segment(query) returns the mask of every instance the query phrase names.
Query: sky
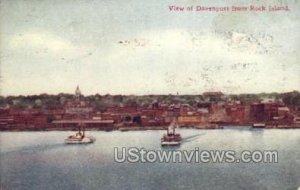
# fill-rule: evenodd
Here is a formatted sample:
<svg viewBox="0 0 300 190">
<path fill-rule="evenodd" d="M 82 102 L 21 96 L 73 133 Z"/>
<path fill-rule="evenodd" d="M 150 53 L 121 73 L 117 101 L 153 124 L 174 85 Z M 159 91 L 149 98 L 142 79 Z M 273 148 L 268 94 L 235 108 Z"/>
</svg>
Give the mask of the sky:
<svg viewBox="0 0 300 190">
<path fill-rule="evenodd" d="M 200 94 L 206 91 L 221 91 L 225 93 L 240 93 L 285 92 L 295 90 L 300 90 L 300 3 L 296 0 L 237 0 L 129 0 L 125 1 L 115 0 L 0 0 L 0 94 L 5 96 L 12 95 L 28 95 L 46 93 L 50 94 L 67 93 L 73 93 L 78 84 L 83 94 L 134 94 L 138 95 L 147 94 Z M 268 12 L 224 12 L 170 11 L 169 6 L 221 6 L 246 6 L 255 5 L 289 6 L 290 11 Z"/>
</svg>

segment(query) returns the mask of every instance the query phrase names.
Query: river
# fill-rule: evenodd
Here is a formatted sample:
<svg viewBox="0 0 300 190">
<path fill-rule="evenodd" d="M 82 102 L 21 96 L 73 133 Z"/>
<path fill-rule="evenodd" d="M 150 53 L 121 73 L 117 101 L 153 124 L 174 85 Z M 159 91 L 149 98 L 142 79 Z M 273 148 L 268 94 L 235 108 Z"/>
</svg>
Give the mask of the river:
<svg viewBox="0 0 300 190">
<path fill-rule="evenodd" d="M 88 145 L 65 145 L 63 142 L 65 138 L 75 132 L 67 131 L 31 132 L 0 132 L 1 190 L 29 190 L 60 190 L 119 189 L 167 189 L 234 190 L 244 189 L 273 190 L 296 190 L 300 185 L 300 129 L 294 129 L 282 130 L 278 129 L 260 129 L 256 130 L 246 129 L 231 129 L 209 130 L 183 129 L 178 130 L 183 138 L 182 146 L 167 149 L 186 150 L 192 150 L 196 147 L 202 150 L 232 150 L 239 152 L 246 150 L 278 150 L 278 163 L 157 163 L 117 163 L 114 159 L 114 147 L 132 147 L 143 148 L 147 150 L 160 150 L 165 149 L 160 146 L 160 138 L 165 131 L 129 131 L 125 132 L 115 131 L 108 132 L 100 131 L 88 131 L 87 134 L 96 137 L 96 142 Z"/>
</svg>

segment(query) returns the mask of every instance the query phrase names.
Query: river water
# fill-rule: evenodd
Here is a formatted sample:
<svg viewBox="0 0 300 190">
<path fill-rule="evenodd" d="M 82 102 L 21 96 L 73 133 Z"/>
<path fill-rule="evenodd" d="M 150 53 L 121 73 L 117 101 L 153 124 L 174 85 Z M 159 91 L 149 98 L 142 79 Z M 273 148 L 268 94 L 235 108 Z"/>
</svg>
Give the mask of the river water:
<svg viewBox="0 0 300 190">
<path fill-rule="evenodd" d="M 233 150 L 239 152 L 246 150 L 278 150 L 278 163 L 156 163 L 118 163 L 114 161 L 114 147 L 132 147 L 143 148 L 147 150 L 161 150 L 160 139 L 164 131 L 130 131 L 126 132 L 114 131 L 110 132 L 98 131 L 90 131 L 86 134 L 96 136 L 97 142 L 87 145 L 66 145 L 62 142 L 68 135 L 75 133 L 70 131 L 32 132 L 0 132 L 1 190 L 16 190 L 20 189 L 41 190 L 55 190 L 124 189 L 197 189 L 204 190 L 208 189 L 219 190 L 259 189 L 264 190 L 297 190 L 300 185 L 300 130 L 295 129 L 285 130 L 274 129 L 262 130 L 239 129 L 207 130 L 179 129 L 184 141 L 181 146 L 173 149 L 180 150 L 192 150 L 196 147 L 202 150 Z"/>
</svg>

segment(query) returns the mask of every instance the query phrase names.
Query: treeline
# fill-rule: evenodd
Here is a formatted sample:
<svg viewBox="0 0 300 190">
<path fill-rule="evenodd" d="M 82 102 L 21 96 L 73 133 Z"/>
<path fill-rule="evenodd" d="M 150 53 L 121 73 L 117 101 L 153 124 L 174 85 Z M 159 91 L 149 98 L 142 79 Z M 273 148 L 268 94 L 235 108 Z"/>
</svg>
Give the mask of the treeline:
<svg viewBox="0 0 300 190">
<path fill-rule="evenodd" d="M 140 96 L 132 95 L 110 95 L 108 94 L 104 95 L 94 94 L 96 95 L 82 96 L 81 99 L 93 106 L 98 110 L 103 111 L 107 106 L 118 105 L 122 105 L 137 106 L 153 104 L 158 103 L 163 103 L 170 104 L 175 103 L 180 103 L 192 105 L 195 105 L 202 102 L 213 101 L 220 101 L 221 99 L 217 99 L 213 97 L 209 97 L 201 95 L 171 95 L 173 94 L 165 95 L 144 95 Z M 66 105 L 66 103 L 74 99 L 74 94 L 59 93 L 61 94 L 53 95 L 46 94 L 23 96 L 0 96 L 0 106 L 3 107 L 8 105 L 13 106 L 19 108 L 40 108 L 51 109 L 60 108 Z M 300 93 L 297 91 L 287 93 L 271 93 L 249 94 L 239 94 L 225 95 L 222 99 L 226 101 L 232 100 L 239 101 L 245 105 L 268 98 L 278 100 L 282 100 L 286 105 L 291 106 L 300 106 Z"/>
</svg>

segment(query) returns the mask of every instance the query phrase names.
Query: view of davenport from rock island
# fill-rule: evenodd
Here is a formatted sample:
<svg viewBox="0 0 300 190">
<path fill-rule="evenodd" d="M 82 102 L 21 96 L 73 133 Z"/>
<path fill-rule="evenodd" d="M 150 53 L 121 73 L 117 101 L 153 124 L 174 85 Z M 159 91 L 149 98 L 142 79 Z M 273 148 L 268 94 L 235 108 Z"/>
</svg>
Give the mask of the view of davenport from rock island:
<svg viewBox="0 0 300 190">
<path fill-rule="evenodd" d="M 181 95 L 177 94 L 161 95 L 102 95 L 98 94 L 85 96 L 78 85 L 74 94 L 61 93 L 56 95 L 50 95 L 46 94 L 22 96 L 0 96 L 0 128 L 2 131 L 19 130 L 77 130 L 77 124 L 83 120 L 86 124 L 86 130 L 147 130 L 164 129 L 175 119 L 180 127 L 185 127 L 203 129 L 220 129 L 227 127 L 279 128 L 283 129 L 294 128 L 300 128 L 300 93 L 296 91 L 281 93 L 237 94 L 224 94 L 220 91 L 210 91 L 195 95 Z"/>
</svg>

